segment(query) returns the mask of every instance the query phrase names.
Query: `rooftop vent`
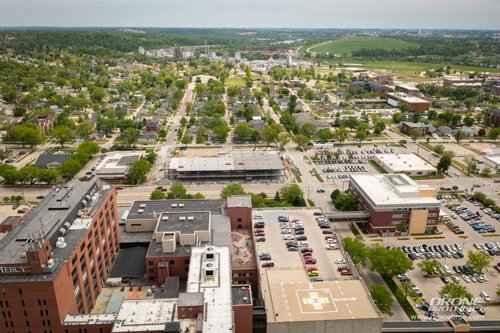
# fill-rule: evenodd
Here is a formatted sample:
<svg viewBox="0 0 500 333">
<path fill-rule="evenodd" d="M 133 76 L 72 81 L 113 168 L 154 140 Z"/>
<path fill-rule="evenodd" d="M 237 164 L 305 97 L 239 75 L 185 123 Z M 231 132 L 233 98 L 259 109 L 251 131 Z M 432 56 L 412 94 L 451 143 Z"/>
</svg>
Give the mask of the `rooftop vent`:
<svg viewBox="0 0 500 333">
<path fill-rule="evenodd" d="M 164 215 L 163 214 L 162 219 L 163 221 L 168 220 L 168 216 Z"/>
<path fill-rule="evenodd" d="M 142 214 L 144 211 L 144 209 L 138 209 L 137 213 L 140 214 Z"/>
<path fill-rule="evenodd" d="M 186 218 L 185 216 L 181 216 L 180 215 L 179 220 L 183 221 L 187 219 Z"/>
<path fill-rule="evenodd" d="M 171 206 L 172 207 L 174 208 L 178 206 L 177 205 L 176 203 L 172 203 Z"/>
<path fill-rule="evenodd" d="M 146 204 L 140 204 L 139 208 L 140 207 L 141 208 L 145 208 L 146 206 Z"/>
<path fill-rule="evenodd" d="M 179 207 L 181 208 L 185 206 L 184 205 L 183 203 L 179 203 L 178 206 Z"/>
<path fill-rule="evenodd" d="M 188 220 L 192 221 L 193 219 L 194 221 L 194 217 L 192 216 L 188 216 L 187 219 Z"/>
</svg>

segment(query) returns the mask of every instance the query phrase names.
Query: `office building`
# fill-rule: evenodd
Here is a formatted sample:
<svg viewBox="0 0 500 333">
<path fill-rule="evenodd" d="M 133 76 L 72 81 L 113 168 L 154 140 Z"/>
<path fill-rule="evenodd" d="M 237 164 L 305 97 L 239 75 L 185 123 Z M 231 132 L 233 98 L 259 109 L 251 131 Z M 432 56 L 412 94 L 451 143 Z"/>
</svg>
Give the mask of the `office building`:
<svg viewBox="0 0 500 333">
<path fill-rule="evenodd" d="M 116 194 L 114 189 L 98 181 L 72 183 L 53 190 L 12 229 L 0 241 L 0 311 L 4 314 L 0 320 L 0 326 L 5 333 L 33 332 L 56 333 L 63 332 L 61 324 L 67 314 L 84 314 L 90 312 L 119 250 L 120 235 L 117 221 Z"/>
<path fill-rule="evenodd" d="M 386 172 L 394 174 L 405 174 L 409 176 L 433 176 L 437 174 L 437 169 L 418 156 L 414 154 L 410 153 L 411 154 L 377 154 L 373 156 L 373 160 L 381 166 Z"/>
<path fill-rule="evenodd" d="M 423 234 L 427 231 L 435 230 L 438 222 L 441 202 L 436 199 L 437 189 L 431 186 L 418 184 L 404 174 L 383 174 L 381 175 L 350 175 L 349 192 L 357 196 L 360 201 L 359 205 L 360 210 L 368 211 L 370 215 L 369 221 L 367 227 L 371 232 L 386 233 L 393 233 L 398 225 L 404 224 L 410 234 Z"/>
</svg>

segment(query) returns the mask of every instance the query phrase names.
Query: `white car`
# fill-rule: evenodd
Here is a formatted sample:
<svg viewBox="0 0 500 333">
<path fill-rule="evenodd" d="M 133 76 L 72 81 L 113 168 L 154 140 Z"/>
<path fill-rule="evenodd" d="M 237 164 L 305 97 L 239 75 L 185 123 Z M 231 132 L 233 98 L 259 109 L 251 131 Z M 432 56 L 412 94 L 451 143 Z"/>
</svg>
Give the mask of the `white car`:
<svg viewBox="0 0 500 333">
<path fill-rule="evenodd" d="M 341 259 L 343 258 L 335 260 L 335 264 L 344 264 L 346 263 L 345 259 Z"/>
<path fill-rule="evenodd" d="M 254 214 L 254 219 L 262 219 L 262 215 L 258 214 L 256 214 L 255 216 Z"/>
<path fill-rule="evenodd" d="M 480 295 L 481 299 L 482 297 L 484 301 L 489 302 L 491 301 L 491 299 L 488 294 L 483 291 L 481 291 L 479 295 Z"/>
<path fill-rule="evenodd" d="M 284 240 L 294 240 L 294 236 L 290 235 L 285 235 L 281 238 Z"/>
<path fill-rule="evenodd" d="M 325 248 L 327 250 L 335 250 L 340 248 L 335 244 L 327 244 Z"/>
</svg>

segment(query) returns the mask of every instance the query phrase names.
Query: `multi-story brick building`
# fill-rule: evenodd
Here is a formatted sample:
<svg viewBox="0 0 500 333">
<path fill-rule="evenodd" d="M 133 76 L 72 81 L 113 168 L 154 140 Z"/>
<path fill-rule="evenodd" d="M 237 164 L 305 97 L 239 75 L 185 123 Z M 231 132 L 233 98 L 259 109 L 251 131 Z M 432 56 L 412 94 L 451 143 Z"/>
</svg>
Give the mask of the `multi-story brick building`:
<svg viewBox="0 0 500 333">
<path fill-rule="evenodd" d="M 116 194 L 114 189 L 99 182 L 77 182 L 54 190 L 36 207 L 23 217 L 21 221 L 0 240 L 0 310 L 2 314 L 0 318 L 0 326 L 5 333 L 28 333 L 32 332 L 55 333 L 63 332 L 62 321 L 67 314 L 84 314 L 90 312 L 102 288 L 119 248 L 120 235 L 117 221 Z"/>
<path fill-rule="evenodd" d="M 440 202 L 436 198 L 437 191 L 434 187 L 418 184 L 404 174 L 385 174 L 381 175 L 350 175 L 349 191 L 358 197 L 360 201 L 360 209 L 368 211 L 370 214 L 368 225 L 368 229 L 373 232 L 388 233 L 393 233 L 398 225 L 403 224 L 410 234 L 421 234 L 435 229 L 439 220 Z"/>
<path fill-rule="evenodd" d="M 408 105 L 408 111 L 415 111 L 426 112 L 430 107 L 430 102 L 426 100 L 419 98 L 415 96 L 408 95 L 404 93 L 400 93 L 396 92 L 396 93 L 387 93 L 388 99 L 388 103 L 393 106 L 398 107 L 401 105 Z"/>
</svg>

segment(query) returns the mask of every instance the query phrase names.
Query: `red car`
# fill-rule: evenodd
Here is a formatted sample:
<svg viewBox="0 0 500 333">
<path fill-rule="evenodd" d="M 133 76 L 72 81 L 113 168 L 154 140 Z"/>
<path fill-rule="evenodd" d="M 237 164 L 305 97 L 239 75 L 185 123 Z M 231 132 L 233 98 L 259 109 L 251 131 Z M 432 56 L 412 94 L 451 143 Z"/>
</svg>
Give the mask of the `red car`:
<svg viewBox="0 0 500 333">
<path fill-rule="evenodd" d="M 309 257 L 308 257 L 304 259 L 304 263 L 307 264 L 316 264 L 317 262 L 317 260 L 313 258 Z"/>
<path fill-rule="evenodd" d="M 117 185 L 116 190 L 122 190 L 125 189 L 121 186 L 118 186 Z"/>
</svg>

